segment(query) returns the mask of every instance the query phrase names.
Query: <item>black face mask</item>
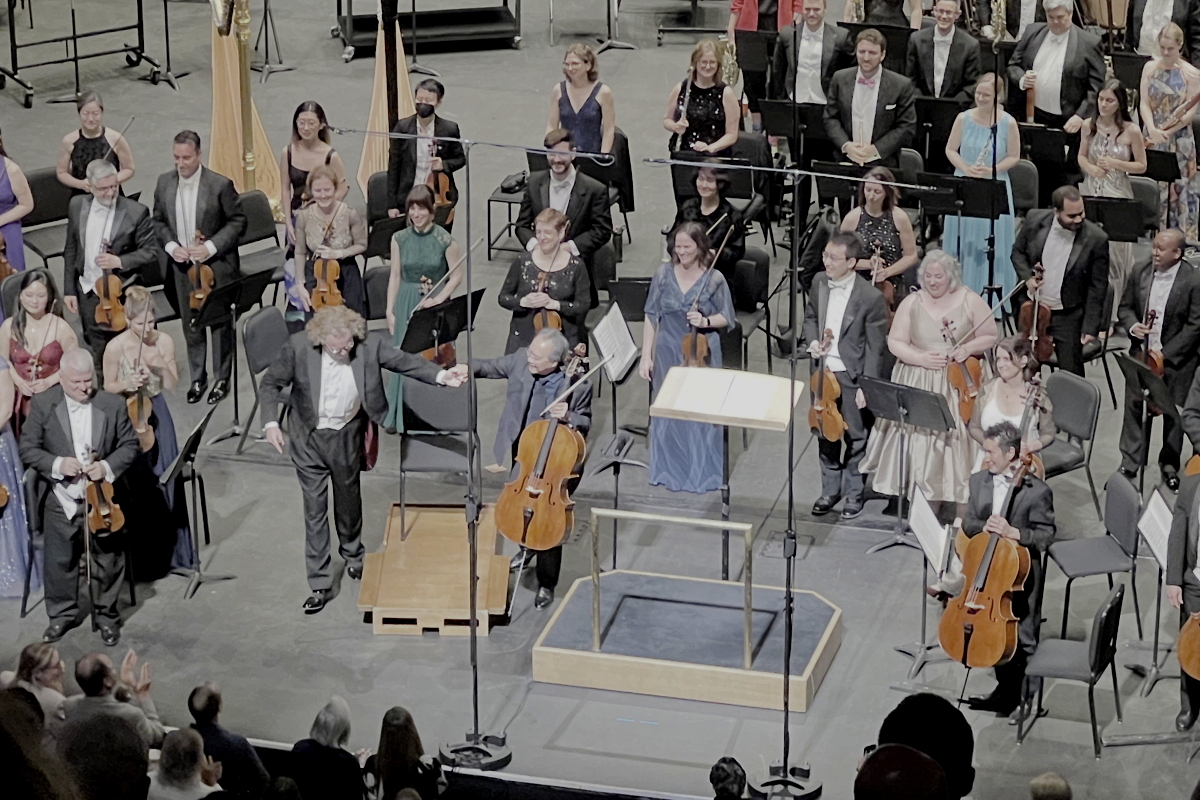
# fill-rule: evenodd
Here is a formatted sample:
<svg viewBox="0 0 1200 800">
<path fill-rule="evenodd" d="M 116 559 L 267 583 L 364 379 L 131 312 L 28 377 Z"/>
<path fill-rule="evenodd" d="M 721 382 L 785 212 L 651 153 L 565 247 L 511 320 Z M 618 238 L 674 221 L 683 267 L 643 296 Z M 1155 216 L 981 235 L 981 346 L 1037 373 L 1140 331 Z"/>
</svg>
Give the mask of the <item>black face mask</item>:
<svg viewBox="0 0 1200 800">
<path fill-rule="evenodd" d="M 427 118 L 433 115 L 435 110 L 433 105 L 428 103 L 416 103 L 415 106 L 417 115 L 423 118 Z"/>
</svg>

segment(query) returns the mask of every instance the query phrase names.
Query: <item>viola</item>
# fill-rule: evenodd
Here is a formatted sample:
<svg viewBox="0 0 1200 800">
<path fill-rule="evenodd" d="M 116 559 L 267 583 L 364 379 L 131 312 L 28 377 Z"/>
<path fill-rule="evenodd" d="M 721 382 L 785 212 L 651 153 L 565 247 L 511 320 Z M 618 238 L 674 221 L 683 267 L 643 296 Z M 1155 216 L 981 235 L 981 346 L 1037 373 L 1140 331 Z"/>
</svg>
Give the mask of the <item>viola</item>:
<svg viewBox="0 0 1200 800">
<path fill-rule="evenodd" d="M 326 307 L 344 305 L 344 299 L 337 284 L 340 277 L 340 263 L 334 259 L 316 258 L 313 263 L 313 268 L 316 284 L 310 298 L 312 307 L 315 310 Z"/>
<path fill-rule="evenodd" d="M 103 480 L 88 480 L 85 492 L 85 498 L 87 509 L 87 529 L 93 535 L 103 535 L 119 531 L 125 526 L 125 519 L 122 511 L 113 498 L 114 488 L 110 482 Z M 92 449 L 89 464 L 99 459 L 96 451 Z"/>
<path fill-rule="evenodd" d="M 215 280 L 214 272 L 208 264 L 193 261 L 186 273 L 190 284 L 189 301 L 189 308 L 195 311 L 201 308 L 211 293 Z M 194 233 L 193 245 L 197 246 L 205 242 L 205 238 L 198 228 Z"/>
<path fill-rule="evenodd" d="M 948 382 L 955 391 L 958 401 L 958 408 L 961 421 L 966 425 L 971 420 L 982 382 L 982 364 L 976 356 L 970 356 L 962 362 L 951 359 L 946 368 Z M 945 317 L 942 321 L 942 333 L 944 340 L 955 349 L 959 343 L 953 333 L 952 321 Z"/>
<path fill-rule="evenodd" d="M 547 327 L 562 331 L 562 317 L 558 311 L 551 310 L 543 307 L 536 311 L 533 318 L 534 331 L 540 331 Z M 540 293 L 545 293 L 548 283 L 549 273 L 539 269 L 539 277 L 535 292 Z"/>
<path fill-rule="evenodd" d="M 1134 358 L 1145 365 L 1159 378 L 1163 378 L 1165 374 L 1165 364 L 1162 352 L 1149 349 L 1149 337 L 1147 336 L 1138 352 Z M 1157 319 L 1157 311 L 1153 309 L 1148 309 L 1145 315 L 1144 325 L 1148 328 L 1153 328 Z"/>
<path fill-rule="evenodd" d="M 499 532 L 512 542 L 536 551 L 547 550 L 560 545 L 574 524 L 574 502 L 570 497 L 567 486 L 570 480 L 577 478 L 586 453 L 586 445 L 583 434 L 554 418 L 536 420 L 528 425 L 520 436 L 516 460 L 519 470 L 518 475 L 503 488 L 494 508 L 494 519 Z M 557 399 L 557 403 L 578 385 L 577 378 L 587 372 L 586 345 L 581 343 L 575 347 L 572 358 L 563 369 L 570 388 Z"/>
<path fill-rule="evenodd" d="M 872 243 L 873 252 L 871 272 L 871 282 L 883 294 L 888 316 L 888 329 L 890 330 L 895 314 L 896 300 L 895 286 L 889 278 L 884 277 L 882 273 L 883 267 L 881 252 L 881 243 L 877 240 Z"/>
<path fill-rule="evenodd" d="M 1050 359 L 1054 351 L 1053 339 L 1048 330 L 1051 317 L 1051 309 L 1040 301 L 1040 282 L 1044 280 L 1044 269 L 1039 262 L 1033 268 L 1033 275 L 1039 282 L 1039 289 L 1035 290 L 1032 297 L 1021 305 L 1018 316 L 1018 326 L 1019 334 L 1029 340 L 1035 360 L 1044 364 Z"/>
<path fill-rule="evenodd" d="M 2 232 L 0 232 L 0 282 L 17 271 L 7 258 L 7 245 Z"/>
<path fill-rule="evenodd" d="M 439 343 L 434 343 L 434 346 L 421 351 L 420 355 L 426 359 L 440 366 L 444 369 L 449 369 L 457 364 L 456 350 L 452 342 Z M 421 276 L 420 281 L 420 292 L 423 298 L 433 293 L 434 289 L 445 280 L 445 276 L 435 284 L 427 276 Z M 418 309 L 414 308 L 413 314 Z"/>
<path fill-rule="evenodd" d="M 151 399 L 147 388 L 143 385 L 125 399 L 128 413 L 142 452 L 149 452 L 154 446 L 156 440 L 154 430 L 150 420 L 153 411 Z M 135 375 L 140 369 L 142 352 L 144 347 L 148 317 L 144 317 L 139 342 L 138 353 L 133 365 Z"/>
<path fill-rule="evenodd" d="M 681 338 L 681 353 L 683 361 L 682 366 L 689 367 L 709 367 L 711 353 L 706 335 L 693 328 Z M 733 231 L 733 226 L 730 226 L 705 273 L 699 280 L 708 282 L 714 269 L 712 265 L 717 262 Z M 707 283 L 697 291 L 689 311 L 694 312 L 698 311 L 700 301 Z"/>
<path fill-rule="evenodd" d="M 1034 413 L 1043 413 L 1045 408 L 1041 401 L 1042 383 L 1040 374 L 1034 374 L 1027 383 L 1026 397 L 1019 428 L 1023 440 L 1029 430 Z M 1045 480 L 1045 466 L 1040 456 L 1031 453 L 1023 456 L 1027 461 L 1027 467 L 1028 473 L 1042 480 Z"/>
<path fill-rule="evenodd" d="M 1194 679 L 1200 679 L 1200 613 L 1193 613 L 1183 624 L 1176 640 L 1175 648 L 1182 671 Z"/>
<path fill-rule="evenodd" d="M 848 427 L 838 408 L 837 400 L 841 395 L 841 387 L 836 375 L 825 367 L 826 357 L 822 355 L 814 372 L 811 385 L 813 397 L 809 413 L 809 426 L 819 432 L 827 441 L 836 442 L 840 441 Z M 825 328 L 821 342 L 821 347 L 826 350 L 831 346 L 833 339 L 832 329 Z"/>
<path fill-rule="evenodd" d="M 120 277 L 113 271 L 105 271 L 95 283 L 95 290 L 98 301 L 94 317 L 96 324 L 102 328 L 115 332 L 123 331 L 127 326 L 127 321 L 122 303 L 122 285 Z M 101 242 L 99 253 L 107 253 L 110 247 L 108 240 L 104 238 Z"/>
<path fill-rule="evenodd" d="M 443 226 L 453 223 L 455 216 L 455 207 L 458 199 L 458 195 L 449 174 L 441 170 L 431 170 L 425 182 L 432 191 L 434 196 L 434 222 Z M 432 139 L 429 144 L 431 159 L 437 156 L 437 139 Z"/>
</svg>

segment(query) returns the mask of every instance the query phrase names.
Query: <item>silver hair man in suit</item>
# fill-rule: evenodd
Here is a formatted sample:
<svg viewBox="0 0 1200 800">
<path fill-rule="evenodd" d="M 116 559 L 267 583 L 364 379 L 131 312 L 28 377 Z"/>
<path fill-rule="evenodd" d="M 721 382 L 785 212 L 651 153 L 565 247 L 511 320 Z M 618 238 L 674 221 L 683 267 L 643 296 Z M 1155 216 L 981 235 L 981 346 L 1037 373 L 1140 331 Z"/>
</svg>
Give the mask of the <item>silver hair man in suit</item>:
<svg viewBox="0 0 1200 800">
<path fill-rule="evenodd" d="M 859 32 L 855 45 L 856 67 L 837 71 L 830 82 L 824 119 L 826 132 L 835 147 L 851 161 L 859 165 L 876 164 L 898 167 L 899 150 L 913 142 L 916 129 L 916 115 L 913 83 L 907 78 L 882 66 L 886 51 L 886 39 L 875 28 Z"/>
<path fill-rule="evenodd" d="M 20 449 L 21 462 L 37 471 L 50 488 L 43 500 L 45 543 L 45 605 L 50 621 L 42 640 L 55 642 L 80 623 L 78 593 L 81 559 L 85 557 L 85 530 L 87 512 L 84 500 L 87 481 L 114 481 L 133 463 L 140 450 L 123 398 L 96 390 L 93 357 L 81 347 L 65 352 L 60 363 L 60 384 L 34 396 L 30 413 L 21 430 Z M 124 543 L 116 532 L 101 536 L 90 535 L 91 560 L 89 589 L 93 614 L 103 642 L 111 647 L 119 642 L 121 621 L 117 601 L 125 568 Z"/>
<path fill-rule="evenodd" d="M 191 383 L 186 402 L 198 403 L 207 387 L 208 333 L 194 324 L 196 312 L 190 311 L 189 296 L 192 288 L 186 272 L 194 264 L 208 264 L 214 273 L 214 290 L 239 278 L 238 244 L 246 226 L 246 218 L 241 209 L 237 192 L 231 180 L 202 166 L 200 136 L 186 129 L 175 136 L 173 148 L 175 169 L 159 176 L 155 191 L 153 216 L 157 238 L 165 254 L 166 283 L 174 286 L 187 346 Z M 212 352 L 215 381 L 206 401 L 214 405 L 229 394 L 235 336 L 231 320 L 212 329 Z M 204 239 L 199 243 L 194 239 L 197 230 Z"/>
<path fill-rule="evenodd" d="M 959 0 L 937 0 L 934 4 L 932 14 L 936 23 L 913 33 L 907 42 L 906 75 L 913 80 L 917 93 L 927 97 L 954 99 L 967 104 L 972 99 L 974 86 L 980 71 L 980 45 L 976 39 L 956 24 L 961 14 Z"/>
<path fill-rule="evenodd" d="M 389 217 L 396 218 L 404 215 L 403 207 L 408 194 L 414 185 L 424 184 L 432 173 L 441 172 L 450 177 L 452 201 L 457 202 L 458 193 L 454 185 L 453 173 L 465 166 L 466 158 L 461 142 L 444 140 L 461 138 L 458 124 L 435 115 L 445 93 L 445 87 L 438 81 L 431 78 L 420 82 L 414 93 L 416 114 L 398 121 L 393 132 L 421 136 L 425 139 L 393 138 L 390 143 L 390 153 L 387 174 Z M 452 230 L 453 222 L 443 218 L 434 220 L 448 230 Z"/>
<path fill-rule="evenodd" d="M 332 588 L 331 551 L 328 518 L 328 491 L 332 485 L 339 552 L 347 564 L 347 574 L 354 580 L 361 579 L 364 551 L 361 539 L 362 517 L 360 478 L 365 465 L 365 440 L 368 424 L 382 424 L 388 409 L 381 370 L 387 369 L 426 383 L 459 386 L 463 379 L 419 356 L 406 353 L 377 339 L 366 339 L 366 320 L 345 306 L 330 306 L 317 311 L 305 330 L 292 336 L 261 381 L 262 417 L 266 440 L 282 454 L 285 440 L 278 422 L 280 397 L 285 387 L 290 387 L 291 432 L 290 453 L 302 491 L 306 536 L 305 559 L 311 595 L 302 605 L 305 613 L 316 614 L 327 604 Z"/>
<path fill-rule="evenodd" d="M 71 312 L 79 314 L 85 342 L 92 351 L 97 371 L 101 370 L 105 345 L 120 332 L 97 324 L 95 314 L 99 301 L 95 285 L 102 276 L 117 275 L 124 284 L 142 281 L 142 276 L 157 265 L 158 254 L 149 209 L 141 203 L 119 194 L 118 168 L 106 160 L 94 160 L 87 165 L 86 174 L 90 194 L 73 197 L 69 205 L 67 233 L 64 248 L 64 303 Z M 156 283 L 156 276 L 151 273 L 149 282 Z M 119 295 L 112 300 L 119 303 L 122 299 Z"/>
<path fill-rule="evenodd" d="M 842 389 L 837 403 L 848 427 L 842 440 L 832 442 L 818 435 L 818 447 L 822 486 L 820 498 L 814 503 L 812 514 L 819 516 L 829 513 L 844 495 L 843 520 L 857 517 L 863 510 L 864 475 L 859 469 L 873 421 L 858 383 L 861 376 L 880 378 L 887 332 L 887 309 L 882 293 L 855 272 L 855 263 L 864 255 L 865 249 L 858 235 L 852 232 L 839 232 L 831 235 L 822 256 L 825 271 L 814 278 L 805 311 L 803 330 L 812 358 L 825 358 L 825 367 L 834 373 Z M 828 346 L 821 343 L 826 329 L 833 335 Z"/>
</svg>

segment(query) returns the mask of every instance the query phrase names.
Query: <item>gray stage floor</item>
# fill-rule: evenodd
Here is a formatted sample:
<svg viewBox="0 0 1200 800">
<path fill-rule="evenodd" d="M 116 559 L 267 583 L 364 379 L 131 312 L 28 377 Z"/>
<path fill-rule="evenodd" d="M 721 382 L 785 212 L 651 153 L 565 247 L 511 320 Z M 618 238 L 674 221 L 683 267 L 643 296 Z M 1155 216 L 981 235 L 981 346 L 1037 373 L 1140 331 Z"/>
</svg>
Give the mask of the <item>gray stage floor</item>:
<svg viewBox="0 0 1200 800">
<path fill-rule="evenodd" d="M 208 487 L 214 546 L 203 552 L 211 570 L 237 572 L 237 581 L 209 584 L 188 602 L 179 576 L 140 587 L 139 606 L 128 610 L 123 642 L 153 664 L 157 706 L 170 724 L 186 724 L 185 696 L 198 681 L 216 679 L 227 693 L 226 724 L 247 735 L 281 741 L 300 739 L 329 694 L 342 694 L 354 709 L 353 748 L 373 746 L 385 708 L 398 703 L 412 709 L 426 742 L 457 740 L 470 725 L 470 666 L 464 638 L 374 637 L 355 610 L 356 586 L 349 584 L 321 615 L 305 617 L 300 497 L 289 463 L 261 445 L 239 459 L 229 443 L 204 449 L 200 462 Z M 481 724 L 485 731 L 507 730 L 515 754 L 512 772 L 691 795 L 708 794 L 707 769 L 720 755 L 733 754 L 754 772 L 779 756 L 782 721 L 779 713 L 531 684 L 530 648 L 548 616 L 532 610 L 528 586 L 518 594 L 515 620 L 480 643 Z M 901 695 L 888 686 L 905 678 L 909 662 L 892 648 L 918 638 L 920 560 L 906 547 L 866 557 L 864 549 L 888 536 L 878 500 L 854 527 L 817 522 L 806 513 L 816 493 L 816 458 L 806 433 L 796 438 L 800 547 L 796 585 L 821 593 L 844 610 L 845 639 L 810 712 L 792 716 L 793 753 L 811 762 L 829 797 L 849 797 L 857 758 Z M 1092 760 L 1085 691 L 1057 684 L 1046 697 L 1050 712 L 1019 749 L 1005 721 L 967 712 L 976 733 L 977 799 L 1022 798 L 1029 778 L 1051 768 L 1069 777 L 1079 798 L 1183 797 L 1198 774 L 1186 765 L 1187 745 L 1106 750 L 1100 763 Z M 602 3 L 557 2 L 559 48 L 548 47 L 546 2 L 525 2 L 524 48 L 421 55 L 421 62 L 440 71 L 448 88 L 445 114 L 461 122 L 465 135 L 505 143 L 536 143 L 542 134 L 547 90 L 557 80 L 561 51 L 571 32 L 599 34 L 603 28 Z M 151 193 L 157 173 L 170 168 L 170 135 L 192 126 L 207 138 L 210 101 L 207 4 L 171 3 L 175 68 L 192 70 L 179 93 L 133 80 L 146 69 L 125 69 L 119 57 L 83 63 L 83 82 L 103 92 L 112 126 L 138 116 L 130 135 L 139 167 L 130 189 Z M 254 86 L 259 111 L 276 148 L 283 146 L 292 111 L 302 99 L 319 99 L 336 125 L 360 126 L 366 118 L 373 63 L 368 57 L 342 64 L 340 43 L 328 37 L 332 3 L 296 0 L 275 7 L 285 62 L 297 69 Z M 634 159 L 662 155 L 661 112 L 668 89 L 683 73 L 689 46 L 684 36 L 654 47 L 655 11 L 683 9 L 684 4 L 631 0 L 622 7 L 621 36 L 643 48 L 604 54 L 602 76 L 616 88 L 619 125 L 631 136 Z M 755 432 L 746 451 L 733 432 L 733 517 L 758 525 L 758 583 L 783 584 L 778 535 L 784 527 L 785 437 Z M 8 153 L 28 170 L 53 163 L 59 138 L 77 123 L 71 106 L 46 105 L 42 100 L 71 90 L 69 67 L 28 71 L 39 92 L 34 110 L 23 110 L 12 84 L 0 94 L 0 120 Z M 620 567 L 714 578 L 721 574 L 718 536 L 633 526 L 621 532 Z M 621 276 L 649 275 L 660 259 L 658 229 L 674 215 L 665 171 L 635 162 L 637 206 Z M 1122 666 L 1120 676 L 1127 721 L 1116 726 L 1107 681 L 1098 692 L 1097 707 L 1108 732 L 1168 730 L 1176 710 L 1175 681 L 1162 683 L 1147 699 L 1136 698 L 1138 680 Z M 380 469 L 364 478 L 366 546 L 379 547 L 387 505 L 396 495 L 396 443 L 386 440 Z M 623 478 L 623 507 L 716 516 L 720 498 L 677 497 L 647 488 L 640 470 L 630 468 Z M 1101 534 L 1082 473 L 1052 482 L 1063 537 Z M 474 152 L 474 239 L 481 236 L 484 199 L 504 176 L 524 167 L 520 154 L 481 147 Z M 0 664 L 8 665 L 46 624 L 41 607 L 20 621 L 16 601 L 0 601 Z M 479 323 L 481 354 L 491 356 L 506 327 L 506 315 L 491 302 L 508 263 L 475 261 L 476 280 L 490 289 Z M 1116 466 L 1115 444 L 1121 418 L 1105 403 L 1093 471 L 1100 484 Z M 1069 635 L 1080 638 L 1105 589 L 1103 581 L 1084 581 L 1074 591 Z M 489 454 L 504 388 L 499 382 L 481 385 L 481 435 Z M 645 421 L 645 389 L 636 378 L 620 394 L 621 423 Z M 613 480 L 608 476 L 585 481 L 579 494 L 581 520 L 592 503 L 611 504 Z M 920 676 L 941 691 L 957 694 L 964 673 L 953 665 L 937 664 Z M 36 0 L 39 36 L 65 23 L 66 0 Z M 410 491 L 418 501 L 452 501 L 462 493 L 455 484 L 418 481 Z M 72 632 L 61 646 L 70 661 L 101 645 L 86 629 Z M 562 587 L 587 571 L 586 550 L 577 544 L 567 548 Z M 1052 570 L 1045 603 L 1053 631 L 1060 616 L 1064 581 Z M 78 0 L 81 27 L 94 23 L 97 13 L 134 4 Z M 607 390 L 599 402 L 592 442 L 602 442 L 611 428 Z M 147 3 L 151 54 L 161 53 L 161 8 Z M 171 401 L 181 436 L 198 418 L 198 407 Z M 354 172 L 361 140 L 342 135 L 334 143 Z M 1147 569 L 1140 582 L 1147 623 L 1152 618 L 1152 573 Z M 752 342 L 752 369 L 766 369 L 761 335 Z M 990 677 L 972 674 L 970 692 L 989 690 Z M 213 423 L 223 428 L 231 415 L 228 401 Z M 1123 636 L 1134 633 L 1131 609 L 1123 621 Z M 483 495 L 491 499 L 500 484 L 490 477 Z M 252 395 L 242 382 L 243 414 Z M 1098 365 L 1089 376 L 1103 386 Z M 1122 665 L 1138 656 L 1122 650 Z M 349 199 L 363 203 L 356 185 Z"/>
</svg>

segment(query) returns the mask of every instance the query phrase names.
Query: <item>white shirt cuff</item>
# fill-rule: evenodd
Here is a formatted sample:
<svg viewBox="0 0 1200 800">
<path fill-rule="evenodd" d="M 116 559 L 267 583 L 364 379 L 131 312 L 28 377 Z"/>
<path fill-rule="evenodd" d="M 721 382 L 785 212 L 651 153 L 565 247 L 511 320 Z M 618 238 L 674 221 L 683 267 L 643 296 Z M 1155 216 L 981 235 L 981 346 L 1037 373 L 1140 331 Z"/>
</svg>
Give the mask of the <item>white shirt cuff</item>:
<svg viewBox="0 0 1200 800">
<path fill-rule="evenodd" d="M 183 247 L 177 241 L 171 241 L 166 244 L 164 248 L 169 258 L 173 260 L 175 259 L 175 250 Z"/>
<path fill-rule="evenodd" d="M 436 383 L 439 385 L 446 385 L 446 381 L 450 374 L 449 370 L 442 369 L 438 374 L 436 378 Z"/>
<path fill-rule="evenodd" d="M 62 480 L 65 476 L 60 472 L 60 467 L 65 457 L 56 457 L 52 465 L 51 476 L 53 480 Z"/>
<path fill-rule="evenodd" d="M 114 483 L 116 479 L 115 473 L 114 473 L 106 459 L 99 462 L 103 465 L 105 473 L 105 480 L 109 483 Z"/>
<path fill-rule="evenodd" d="M 212 258 L 216 255 L 217 249 L 214 243 L 210 240 L 205 240 L 204 245 L 208 253 L 208 257 Z"/>
<path fill-rule="evenodd" d="M 269 421 L 263 425 L 263 430 L 265 431 L 272 428 L 279 428 L 280 426 L 278 422 L 274 421 Z"/>
</svg>

